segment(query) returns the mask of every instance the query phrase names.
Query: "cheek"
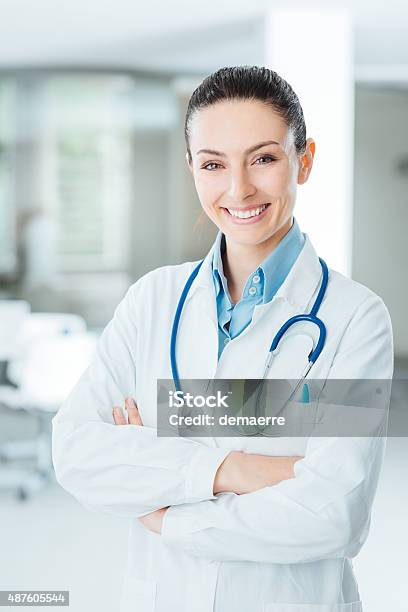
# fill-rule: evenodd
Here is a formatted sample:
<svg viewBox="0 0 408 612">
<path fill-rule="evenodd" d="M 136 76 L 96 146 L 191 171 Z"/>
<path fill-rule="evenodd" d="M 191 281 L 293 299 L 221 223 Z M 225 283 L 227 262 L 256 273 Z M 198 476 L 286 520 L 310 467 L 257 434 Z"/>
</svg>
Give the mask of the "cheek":
<svg viewBox="0 0 408 612">
<path fill-rule="evenodd" d="M 208 177 L 204 175 L 199 178 L 195 181 L 196 190 L 200 200 L 204 207 L 209 206 L 221 195 L 222 195 L 224 187 L 221 180 L 214 177 Z"/>
<path fill-rule="evenodd" d="M 290 163 L 286 163 L 275 167 L 273 172 L 270 177 L 269 184 L 271 194 L 278 196 L 291 196 L 296 193 L 297 183 L 297 167 Z"/>
<path fill-rule="evenodd" d="M 262 175 L 257 177 L 256 183 L 258 188 L 259 189 L 276 197 L 278 196 L 282 196 L 292 191 L 292 179 L 290 169 L 288 165 L 283 165 L 279 167 L 277 165 L 272 171 L 263 173 Z"/>
</svg>

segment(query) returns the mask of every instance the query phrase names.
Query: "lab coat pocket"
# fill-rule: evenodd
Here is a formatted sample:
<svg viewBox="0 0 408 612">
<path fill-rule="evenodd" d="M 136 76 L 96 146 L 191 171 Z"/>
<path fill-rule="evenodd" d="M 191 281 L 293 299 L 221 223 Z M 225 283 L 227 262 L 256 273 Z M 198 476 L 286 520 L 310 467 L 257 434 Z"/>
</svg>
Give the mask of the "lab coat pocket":
<svg viewBox="0 0 408 612">
<path fill-rule="evenodd" d="M 351 603 L 315 604 L 311 603 L 307 604 L 281 603 L 276 602 L 272 603 L 264 603 L 263 612 L 363 612 L 362 604 L 361 600 L 350 602 Z"/>
<path fill-rule="evenodd" d="M 156 599 L 156 581 L 147 579 L 137 579 L 129 575 L 125 578 L 120 609 L 120 612 L 154 612 Z"/>
<path fill-rule="evenodd" d="M 272 380 L 268 385 L 265 395 L 261 396 L 258 402 L 258 414 L 270 418 L 270 423 L 265 429 L 264 435 L 279 437 L 299 437 L 308 438 L 314 434 L 318 418 L 317 401 L 303 401 L 298 397 L 302 395 L 303 390 L 300 388 L 295 398 L 290 397 L 293 391 L 288 381 L 278 381 L 280 385 L 274 385 Z"/>
</svg>

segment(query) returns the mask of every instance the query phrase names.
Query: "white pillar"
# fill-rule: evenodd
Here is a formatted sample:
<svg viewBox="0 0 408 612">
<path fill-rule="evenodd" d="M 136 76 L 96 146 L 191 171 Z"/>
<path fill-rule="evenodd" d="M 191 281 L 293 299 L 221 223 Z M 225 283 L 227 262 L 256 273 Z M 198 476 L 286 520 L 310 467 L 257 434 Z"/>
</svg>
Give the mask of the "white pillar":
<svg viewBox="0 0 408 612">
<path fill-rule="evenodd" d="M 265 66 L 276 71 L 289 82 L 299 97 L 305 115 L 307 135 L 316 141 L 316 154 L 312 173 L 305 185 L 299 186 L 295 214 L 302 230 L 309 235 L 319 255 L 326 260 L 329 266 L 346 274 L 351 275 L 352 215 L 353 176 L 354 86 L 351 18 L 347 8 L 330 8 L 322 4 L 306 8 L 287 7 L 271 8 L 265 19 Z"/>
</svg>

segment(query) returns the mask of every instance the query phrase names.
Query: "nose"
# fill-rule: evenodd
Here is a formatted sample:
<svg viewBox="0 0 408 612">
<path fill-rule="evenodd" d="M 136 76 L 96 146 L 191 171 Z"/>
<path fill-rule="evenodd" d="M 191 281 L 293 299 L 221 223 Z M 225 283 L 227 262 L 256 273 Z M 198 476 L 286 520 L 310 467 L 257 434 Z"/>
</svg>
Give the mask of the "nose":
<svg viewBox="0 0 408 612">
<path fill-rule="evenodd" d="M 240 167 L 241 168 L 232 169 L 230 175 L 228 194 L 231 201 L 238 202 L 244 201 L 249 196 L 256 194 L 256 186 L 252 183 L 250 175 L 246 168 Z"/>
</svg>

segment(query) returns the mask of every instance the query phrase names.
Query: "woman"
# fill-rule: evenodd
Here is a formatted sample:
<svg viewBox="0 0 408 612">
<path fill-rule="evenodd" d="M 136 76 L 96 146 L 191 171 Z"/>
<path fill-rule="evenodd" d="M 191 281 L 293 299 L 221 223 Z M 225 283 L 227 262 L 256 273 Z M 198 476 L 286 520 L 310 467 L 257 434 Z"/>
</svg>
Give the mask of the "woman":
<svg viewBox="0 0 408 612">
<path fill-rule="evenodd" d="M 88 508 L 131 519 L 127 569 L 120 611 L 157 612 L 249 612 L 360 612 L 362 607 L 351 561 L 365 541 L 384 448 L 384 438 L 302 438 L 232 437 L 194 439 L 156 436 L 156 381 L 172 377 L 169 349 L 173 319 L 183 289 L 197 261 L 155 269 L 138 280 L 129 290 L 100 339 L 95 358 L 53 420 L 53 456 L 58 482 Z M 309 179 L 316 145 L 307 135 L 300 102 L 288 83 L 270 69 L 254 67 L 223 68 L 206 78 L 193 94 L 188 107 L 185 126 L 187 161 L 204 211 L 220 231 L 191 286 L 183 308 L 177 338 L 177 366 L 181 379 L 260 379 L 273 335 L 287 319 L 309 311 L 322 283 L 322 266 L 307 235 L 302 234 L 293 216 L 297 187 Z M 330 269 L 328 286 L 318 314 L 327 327 L 327 340 L 309 375 L 316 379 L 341 378 L 391 378 L 393 367 L 392 331 L 388 313 L 381 299 L 367 288 Z M 268 373 L 269 378 L 299 379 L 318 338 L 317 328 L 304 320 L 289 328 Z M 128 418 L 121 409 L 125 400 Z"/>
</svg>

